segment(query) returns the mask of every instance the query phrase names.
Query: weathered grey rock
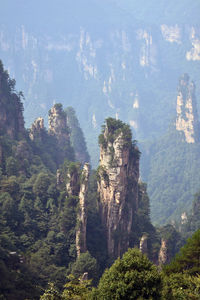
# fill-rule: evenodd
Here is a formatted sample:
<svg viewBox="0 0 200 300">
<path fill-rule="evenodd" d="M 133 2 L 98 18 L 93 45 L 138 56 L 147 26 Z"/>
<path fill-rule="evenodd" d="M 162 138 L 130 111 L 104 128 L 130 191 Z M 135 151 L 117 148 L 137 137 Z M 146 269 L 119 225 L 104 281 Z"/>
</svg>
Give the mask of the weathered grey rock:
<svg viewBox="0 0 200 300">
<path fill-rule="evenodd" d="M 1 145 L 0 146 L 0 166 L 2 164 L 3 160 L 3 149 Z"/>
<path fill-rule="evenodd" d="M 61 180 L 61 173 L 59 169 L 58 169 L 56 173 L 56 179 L 57 185 L 60 185 L 62 181 Z"/>
<path fill-rule="evenodd" d="M 74 168 L 73 171 L 69 172 L 67 175 L 66 189 L 69 195 L 76 196 L 80 195 L 79 194 L 80 188 L 80 173 L 79 166 L 78 168 Z"/>
<path fill-rule="evenodd" d="M 161 241 L 161 245 L 158 257 L 158 262 L 159 266 L 163 265 L 169 262 L 169 258 L 168 251 L 167 242 L 166 240 L 162 238 Z"/>
<path fill-rule="evenodd" d="M 20 134 L 24 134 L 25 132 L 24 124 L 23 111 L 23 105 L 21 102 L 19 97 L 14 93 L 12 95 L 12 103 L 11 100 L 7 99 L 9 104 L 13 107 L 13 111 L 9 110 L 1 98 L 0 99 L 0 126 L 1 134 L 6 134 L 11 138 L 17 138 Z"/>
<path fill-rule="evenodd" d="M 40 117 L 36 119 L 32 125 L 30 130 L 29 135 L 30 139 L 33 140 L 37 138 L 38 139 L 42 140 L 42 133 L 44 129 L 44 119 Z"/>
<path fill-rule="evenodd" d="M 185 73 L 181 78 L 179 82 L 177 100 L 177 106 L 176 111 L 177 109 L 176 126 L 176 130 L 184 132 L 185 140 L 188 143 L 194 143 L 198 141 L 199 139 L 199 124 L 197 110 L 196 106 L 195 89 L 195 85 L 193 82 L 189 82 L 189 76 Z"/>
<path fill-rule="evenodd" d="M 81 180 L 79 196 L 79 209 L 78 213 L 77 218 L 78 227 L 76 231 L 76 244 L 77 256 L 81 256 L 79 255 L 87 251 L 86 240 L 86 234 L 87 220 L 86 201 L 86 197 L 88 188 L 89 172 L 90 167 L 88 163 L 86 163 L 83 168 L 81 176 Z"/>
<path fill-rule="evenodd" d="M 74 196 L 78 197 L 79 200 L 78 205 L 79 205 L 77 215 L 76 237 L 76 246 L 77 256 L 79 257 L 81 253 L 87 252 L 86 239 L 87 215 L 86 198 L 88 187 L 89 173 L 90 167 L 89 163 L 85 163 L 83 167 L 82 171 L 80 171 L 80 167 L 81 166 L 76 163 L 74 166 L 67 175 L 68 179 L 67 178 L 66 188 L 68 195 Z"/>
<path fill-rule="evenodd" d="M 113 128 L 109 128 L 108 123 L 106 125 L 103 136 L 104 142 L 100 144 L 100 162 L 98 174 L 99 174 L 98 189 L 100 196 L 100 211 L 102 220 L 107 232 L 107 243 L 109 256 L 115 258 L 124 253 L 128 248 L 134 215 L 137 211 L 138 205 L 138 190 L 139 168 L 139 157 L 137 154 L 137 148 L 132 144 L 131 137 L 128 127 L 126 127 L 130 136 L 128 140 L 125 132 L 119 128 L 113 131 Z"/>
<path fill-rule="evenodd" d="M 143 234 L 143 235 L 140 240 L 140 251 L 144 254 L 148 254 L 147 242 L 148 238 L 146 234 Z"/>
<path fill-rule="evenodd" d="M 65 112 L 64 112 L 61 104 L 55 104 L 51 109 L 50 108 L 48 121 L 49 125 L 49 129 L 48 131 L 50 135 L 56 136 L 57 139 L 59 144 L 61 145 L 65 143 L 67 141 L 69 141 L 69 129 L 67 125 L 66 115 Z"/>
</svg>

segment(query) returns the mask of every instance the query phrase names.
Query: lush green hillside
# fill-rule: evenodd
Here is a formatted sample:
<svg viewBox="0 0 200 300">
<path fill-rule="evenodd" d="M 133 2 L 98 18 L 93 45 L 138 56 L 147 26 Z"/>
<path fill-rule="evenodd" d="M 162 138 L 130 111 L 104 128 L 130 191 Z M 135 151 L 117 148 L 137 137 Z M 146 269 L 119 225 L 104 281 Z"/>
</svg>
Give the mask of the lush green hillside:
<svg viewBox="0 0 200 300">
<path fill-rule="evenodd" d="M 93 285 L 97 284 L 99 278 L 107 265 L 111 263 L 108 258 L 105 227 L 102 223 L 99 212 L 99 195 L 97 189 L 97 175 L 94 170 L 89 179 L 88 193 L 86 194 L 87 234 L 87 251 L 82 252 L 78 256 L 77 247 L 77 231 L 82 225 L 80 218 L 80 193 L 83 197 L 85 189 L 86 175 L 82 166 L 88 157 L 85 141 L 74 111 L 71 107 L 64 111 L 61 104 L 55 104 L 49 112 L 49 130 L 47 131 L 41 118 L 37 119 L 28 131 L 24 128 L 23 115 L 23 106 L 21 101 L 22 93 L 17 93 L 15 89 L 15 82 L 9 78 L 1 62 L 0 77 L 0 120 L 1 124 L 0 141 L 0 273 L 1 277 L 0 288 L 0 298 L 9 300 L 38 299 L 47 287 L 48 282 L 52 282 L 58 290 L 62 288 L 67 279 L 67 275 L 71 273 L 75 276 L 75 281 L 87 271 L 89 279 L 93 279 Z M 148 244 L 147 248 L 150 256 L 156 259 L 156 253 L 158 249 L 153 246 L 154 242 L 158 240 L 155 229 L 150 222 L 149 211 L 149 201 L 146 191 L 146 186 L 141 183 L 138 189 L 139 206 L 132 225 L 131 246 L 138 245 L 143 232 L 148 235 Z M 74 153 L 85 154 L 81 162 L 76 162 Z M 131 139 L 131 131 L 128 125 L 124 125 L 129 134 Z M 123 122 L 117 121 L 122 126 Z"/>
<path fill-rule="evenodd" d="M 200 178 L 199 175 L 200 160 L 199 155 L 200 143 L 191 144 L 187 144 L 182 133 L 176 132 L 174 126 L 171 131 L 170 131 L 158 141 L 153 142 L 143 150 L 149 153 L 150 158 L 145 161 L 143 172 L 148 177 L 144 177 L 149 183 L 148 188 L 148 192 L 151 198 L 151 213 L 153 221 L 158 224 L 163 224 L 175 220 L 180 221 L 181 214 L 188 211 L 191 207 L 194 194 L 198 191 Z"/>
</svg>

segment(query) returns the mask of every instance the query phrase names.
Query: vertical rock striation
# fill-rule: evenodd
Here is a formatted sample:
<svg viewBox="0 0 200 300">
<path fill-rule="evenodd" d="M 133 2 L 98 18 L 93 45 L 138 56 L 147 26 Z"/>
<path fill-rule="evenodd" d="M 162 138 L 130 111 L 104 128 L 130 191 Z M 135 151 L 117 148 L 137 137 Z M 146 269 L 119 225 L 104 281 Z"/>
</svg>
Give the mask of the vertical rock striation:
<svg viewBox="0 0 200 300">
<path fill-rule="evenodd" d="M 85 163 L 90 161 L 90 158 L 88 153 L 86 144 L 83 132 L 81 128 L 78 120 L 76 116 L 75 110 L 71 107 L 69 107 L 64 111 L 66 111 L 67 123 L 70 129 L 70 138 L 71 144 L 74 149 L 75 153 L 75 160 L 81 162 L 82 165 L 86 164 Z"/>
<path fill-rule="evenodd" d="M 132 141 L 132 134 L 129 126 L 118 120 L 117 120 L 111 118 L 107 119 L 102 133 L 99 137 L 100 151 L 100 165 L 98 169 L 99 180 L 98 181 L 98 189 L 100 196 L 100 211 L 102 220 L 107 232 L 107 237 L 108 253 L 110 257 L 115 258 L 126 251 L 130 243 L 130 237 L 134 215 L 137 211 L 138 205 L 138 189 L 139 167 L 139 151 Z"/>
<path fill-rule="evenodd" d="M 70 138 L 70 130 L 67 123 L 67 117 L 66 113 L 63 109 L 62 104 L 55 104 L 49 111 L 49 116 L 48 120 L 49 126 L 48 133 L 51 138 L 51 140 L 54 140 L 53 143 L 56 144 L 57 152 L 57 166 L 62 163 L 63 163 L 64 159 L 67 159 L 71 161 L 74 161 L 75 157 L 74 153 L 74 149 L 71 147 Z"/>
<path fill-rule="evenodd" d="M 177 107 L 176 130 L 184 132 L 185 140 L 188 143 L 194 143 L 198 141 L 199 139 L 198 135 L 199 129 L 199 124 L 197 110 L 196 106 L 195 91 L 195 85 L 193 82 L 189 82 L 189 77 L 186 73 L 180 79 L 178 88 L 177 103 Z"/>
<path fill-rule="evenodd" d="M 49 120 L 48 118 L 49 126 L 49 131 L 48 129 L 49 134 L 56 137 L 59 144 L 61 145 L 65 145 L 66 141 L 69 141 L 69 129 L 67 125 L 67 121 L 65 112 L 63 111 L 62 104 L 56 104 L 50 109 L 49 114 Z"/>
<path fill-rule="evenodd" d="M 67 178 L 66 189 L 69 196 L 77 197 L 78 199 L 77 223 L 76 230 L 76 246 L 77 256 L 79 257 L 81 253 L 87 252 L 86 239 L 87 216 L 86 206 L 87 208 L 86 202 L 86 198 L 88 187 L 89 174 L 89 170 L 90 168 L 89 163 L 85 163 L 81 172 L 80 168 L 80 164 L 78 163 L 72 163 L 69 167 L 69 171 L 67 175 Z"/>
<path fill-rule="evenodd" d="M 167 240 L 166 240 L 162 238 L 161 241 L 161 245 L 158 257 L 158 262 L 159 266 L 163 265 L 169 262 L 168 248 L 167 244 Z"/>
<path fill-rule="evenodd" d="M 44 119 L 40 117 L 36 119 L 32 125 L 30 129 L 29 136 L 31 140 L 33 140 L 37 139 L 42 140 L 42 136 L 44 129 Z"/>
<path fill-rule="evenodd" d="M 148 252 L 148 249 L 147 244 L 148 236 L 145 234 L 143 234 L 140 240 L 140 249 L 141 253 L 146 254 L 147 256 Z"/>
<path fill-rule="evenodd" d="M 76 244 L 77 256 L 79 257 L 81 253 L 85 253 L 87 249 L 86 244 L 86 233 L 87 221 L 86 202 L 86 196 L 88 188 L 89 172 L 90 167 L 88 163 L 85 163 L 81 175 L 81 179 L 79 197 L 79 209 L 77 217 L 78 227 L 77 225 L 76 236 Z"/>
</svg>

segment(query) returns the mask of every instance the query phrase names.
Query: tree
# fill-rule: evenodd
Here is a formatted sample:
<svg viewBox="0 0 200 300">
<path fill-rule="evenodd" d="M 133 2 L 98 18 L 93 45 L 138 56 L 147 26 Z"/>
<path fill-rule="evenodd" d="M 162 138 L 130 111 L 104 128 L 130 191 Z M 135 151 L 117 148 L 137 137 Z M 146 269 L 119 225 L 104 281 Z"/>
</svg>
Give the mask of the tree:
<svg viewBox="0 0 200 300">
<path fill-rule="evenodd" d="M 146 256 L 140 253 L 138 249 L 130 249 L 123 255 L 122 259 L 118 258 L 110 268 L 105 271 L 99 283 L 97 290 L 93 290 L 92 299 L 102 299 L 106 300 L 117 299 L 123 300 L 128 299 L 144 299 L 142 298 L 151 299 L 160 299 L 161 281 L 161 277 L 156 267 L 149 260 Z"/>
<path fill-rule="evenodd" d="M 171 276 L 166 276 L 163 278 L 163 282 L 162 299 L 171 300 L 183 299 L 184 300 L 191 299 L 195 300 L 199 300 L 200 290 L 200 276 L 196 277 L 197 276 L 191 276 L 187 274 L 177 273 L 173 274 L 169 275 Z"/>
<path fill-rule="evenodd" d="M 73 299 L 80 300 L 87 300 L 89 296 L 89 289 L 91 285 L 91 281 L 89 280 L 84 280 L 75 278 L 73 275 L 69 275 L 68 278 L 69 281 L 65 284 L 63 294 L 62 293 L 63 300 L 69 300 Z"/>
<path fill-rule="evenodd" d="M 59 292 L 58 292 L 56 288 L 55 288 L 53 283 L 49 283 L 48 289 L 46 289 L 44 294 L 40 297 L 40 300 L 61 300 L 63 299 Z"/>
<path fill-rule="evenodd" d="M 179 273 L 184 272 L 189 274 L 192 275 L 200 274 L 200 229 L 194 233 L 192 237 L 188 239 L 186 245 L 181 248 L 180 252 L 176 255 L 175 259 L 171 262 L 171 264 L 163 268 L 164 272 L 164 273 L 168 275 L 174 273 Z"/>
<path fill-rule="evenodd" d="M 78 278 L 86 272 L 88 273 L 88 278 L 90 279 L 94 279 L 94 280 L 98 278 L 98 268 L 96 259 L 92 257 L 88 251 L 85 253 L 81 253 L 72 267 L 72 274 L 77 278 Z"/>
<path fill-rule="evenodd" d="M 83 132 L 81 128 L 78 120 L 76 116 L 75 110 L 71 107 L 69 107 L 64 111 L 66 111 L 67 117 L 67 123 L 70 129 L 70 138 L 71 144 L 75 151 L 75 156 L 77 161 L 79 161 L 83 164 L 90 161 L 90 158 L 88 153 L 86 144 Z"/>
</svg>

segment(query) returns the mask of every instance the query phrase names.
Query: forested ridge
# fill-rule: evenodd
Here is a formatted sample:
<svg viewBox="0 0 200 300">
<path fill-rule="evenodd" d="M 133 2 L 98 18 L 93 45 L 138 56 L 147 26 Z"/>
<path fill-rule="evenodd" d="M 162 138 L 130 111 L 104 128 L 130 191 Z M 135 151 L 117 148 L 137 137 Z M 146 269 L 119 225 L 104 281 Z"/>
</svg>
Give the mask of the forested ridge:
<svg viewBox="0 0 200 300">
<path fill-rule="evenodd" d="M 24 127 L 22 99 L 24 94 L 15 90 L 15 81 L 11 79 L 0 62 L 0 212 L 0 299 L 16 300 L 29 299 L 93 299 L 128 299 L 136 299 L 140 297 L 158 299 L 176 299 L 178 292 L 184 300 L 191 294 L 192 299 L 198 299 L 199 285 L 199 265 L 197 256 L 200 240 L 198 231 L 170 265 L 162 270 L 162 263 L 158 258 L 162 240 L 167 241 L 167 262 L 175 255 L 183 244 L 186 238 L 198 229 L 199 203 L 199 195 L 195 195 L 193 210 L 185 223 L 176 227 L 169 225 L 157 229 L 151 224 L 149 200 L 144 183 L 140 182 L 138 190 L 138 209 L 132 224 L 131 247 L 141 247 L 150 259 L 137 250 L 131 249 L 120 259 L 113 261 L 108 254 L 105 227 L 99 215 L 99 196 L 98 189 L 99 171 L 105 176 L 105 170 L 91 170 L 89 180 L 86 200 L 87 208 L 87 233 L 86 238 L 87 250 L 79 255 L 77 251 L 77 231 L 82 225 L 79 218 L 80 210 L 80 190 L 86 179 L 83 165 L 90 160 L 84 138 L 73 108 L 63 109 L 62 104 L 55 104 L 49 112 L 49 129 L 47 130 L 39 118 L 29 130 Z M 132 138 L 129 126 L 120 121 L 108 118 L 105 123 L 111 125 L 113 133 L 109 138 L 112 143 L 121 133 L 126 134 L 125 147 L 129 147 Z M 134 141 L 133 155 L 140 155 Z M 146 242 L 146 246 L 141 244 L 142 236 Z M 183 284 L 177 287 L 178 280 Z M 159 270 L 153 263 L 160 265 Z M 184 263 L 184 269 L 179 266 Z M 100 134 L 100 143 L 103 138 Z M 111 267 L 104 272 L 105 268 Z M 111 146 L 110 151 L 114 151 Z"/>
</svg>

